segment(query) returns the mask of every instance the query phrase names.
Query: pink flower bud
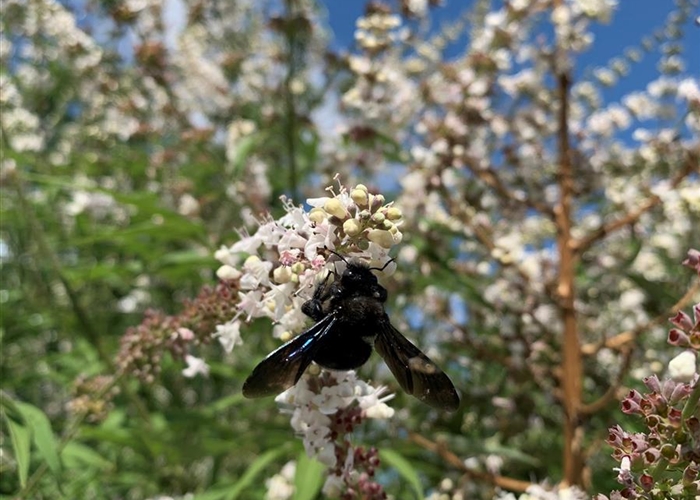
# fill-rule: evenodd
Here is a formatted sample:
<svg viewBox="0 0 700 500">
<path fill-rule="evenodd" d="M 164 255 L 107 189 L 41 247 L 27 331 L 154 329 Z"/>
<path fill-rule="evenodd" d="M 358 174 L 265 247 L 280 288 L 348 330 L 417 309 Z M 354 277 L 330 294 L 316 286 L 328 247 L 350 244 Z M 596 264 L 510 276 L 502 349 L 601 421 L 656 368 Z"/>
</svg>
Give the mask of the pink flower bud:
<svg viewBox="0 0 700 500">
<path fill-rule="evenodd" d="M 668 320 L 679 328 L 685 331 L 692 329 L 694 325 L 690 317 L 686 313 L 682 311 L 678 311 L 675 316 L 674 316 Z"/>
<path fill-rule="evenodd" d="M 669 344 L 680 347 L 686 347 L 690 345 L 690 340 L 687 334 L 679 329 L 674 328 L 669 331 L 667 340 Z"/>
</svg>

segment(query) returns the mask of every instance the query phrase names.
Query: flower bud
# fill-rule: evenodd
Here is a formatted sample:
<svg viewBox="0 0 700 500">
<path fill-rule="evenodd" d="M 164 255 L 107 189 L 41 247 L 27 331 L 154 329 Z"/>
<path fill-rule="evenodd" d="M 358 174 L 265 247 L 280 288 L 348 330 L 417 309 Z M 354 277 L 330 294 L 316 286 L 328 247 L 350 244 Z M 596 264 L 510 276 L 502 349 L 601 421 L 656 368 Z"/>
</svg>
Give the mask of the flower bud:
<svg viewBox="0 0 700 500">
<path fill-rule="evenodd" d="M 678 403 L 682 399 L 689 395 L 691 391 L 690 384 L 676 384 L 668 398 L 669 403 L 674 405 Z"/>
<path fill-rule="evenodd" d="M 661 455 L 659 450 L 655 448 L 649 448 L 643 452 L 643 456 L 646 464 L 651 465 L 657 462 Z"/>
<path fill-rule="evenodd" d="M 691 319 L 686 313 L 682 311 L 678 311 L 678 313 L 673 317 L 668 320 L 679 328 L 688 331 L 693 329 L 694 325 Z"/>
<path fill-rule="evenodd" d="M 676 346 L 683 347 L 687 347 L 690 343 L 690 339 L 686 333 L 678 329 L 674 328 L 669 331 L 667 340 L 669 344 Z"/>
<path fill-rule="evenodd" d="M 343 231 L 349 236 L 355 236 L 362 231 L 362 227 L 357 219 L 352 218 L 347 220 L 343 223 Z"/>
<path fill-rule="evenodd" d="M 387 209 L 386 213 L 386 217 L 390 220 L 394 221 L 398 220 L 402 218 L 402 212 L 399 208 L 391 206 Z"/>
<path fill-rule="evenodd" d="M 678 382 L 690 382 L 693 378 L 696 372 L 696 356 L 694 352 L 686 351 L 677 356 L 669 362 L 668 371 L 672 379 Z"/>
<path fill-rule="evenodd" d="M 231 266 L 227 265 L 223 265 L 215 272 L 218 278 L 224 281 L 234 280 L 239 278 L 241 276 L 241 272 Z"/>
<path fill-rule="evenodd" d="M 685 468 L 682 478 L 682 483 L 684 487 L 691 487 L 697 478 L 698 476 L 698 471 L 697 466 L 689 465 Z"/>
<path fill-rule="evenodd" d="M 385 216 L 382 212 L 377 212 L 372 215 L 371 220 L 376 223 L 378 224 L 382 224 L 385 220 Z"/>
<path fill-rule="evenodd" d="M 661 385 L 658 378 L 655 374 L 650 376 L 643 379 L 643 382 L 651 392 L 661 392 Z M 641 399 L 641 395 L 637 400 L 638 401 Z M 632 391 L 635 392 L 637 391 Z"/>
<path fill-rule="evenodd" d="M 394 239 L 392 235 L 388 231 L 375 229 L 369 231 L 367 238 L 372 242 L 376 243 L 382 247 L 386 249 L 391 248 L 394 244 Z"/>
<path fill-rule="evenodd" d="M 384 196 L 380 194 L 381 195 L 369 195 L 369 208 L 370 212 L 374 213 L 375 212 L 383 205 L 385 201 Z"/>
<path fill-rule="evenodd" d="M 678 454 L 674 445 L 667 443 L 661 447 L 660 452 L 662 456 L 670 461 L 672 461 L 678 458 Z"/>
<path fill-rule="evenodd" d="M 366 189 L 360 189 L 358 185 L 358 187 L 351 191 L 350 196 L 352 200 L 356 203 L 358 207 L 365 207 L 369 204 L 369 199 L 368 194 Z M 360 185 L 361 186 L 364 188 L 364 186 Z"/>
<path fill-rule="evenodd" d="M 327 216 L 325 211 L 322 208 L 316 207 L 310 211 L 309 215 L 309 219 L 313 222 L 317 224 L 321 223 L 325 220 Z"/>
<path fill-rule="evenodd" d="M 640 484 L 644 490 L 644 491 L 649 492 L 651 491 L 654 486 L 655 482 L 654 478 L 651 475 L 647 474 L 642 474 L 639 479 Z"/>
<path fill-rule="evenodd" d="M 324 205 L 324 210 L 328 213 L 340 219 L 345 219 L 347 215 L 346 209 L 340 201 L 336 198 L 330 198 Z"/>
<path fill-rule="evenodd" d="M 293 274 L 292 270 L 290 266 L 280 266 L 273 270 L 273 278 L 275 282 L 279 284 L 283 284 L 288 282 L 292 279 Z"/>
</svg>

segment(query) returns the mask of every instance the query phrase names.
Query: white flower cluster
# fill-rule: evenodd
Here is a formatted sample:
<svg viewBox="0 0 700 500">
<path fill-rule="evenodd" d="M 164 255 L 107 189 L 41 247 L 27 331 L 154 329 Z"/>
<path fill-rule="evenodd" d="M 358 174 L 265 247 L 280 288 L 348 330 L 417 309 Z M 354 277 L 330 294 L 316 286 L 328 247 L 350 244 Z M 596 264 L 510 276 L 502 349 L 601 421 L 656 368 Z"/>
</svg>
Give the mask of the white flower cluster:
<svg viewBox="0 0 700 500">
<path fill-rule="evenodd" d="M 266 500 L 286 500 L 292 498 L 295 489 L 294 484 L 294 480 L 296 469 L 296 461 L 289 461 L 282 467 L 281 471 L 265 481 L 267 487 Z"/>
<path fill-rule="evenodd" d="M 558 489 L 545 487 L 538 484 L 534 484 L 527 489 L 526 493 L 517 496 L 512 493 L 507 493 L 497 497 L 500 500 L 583 500 L 589 498 L 584 492 L 575 486 L 569 487 L 563 487 Z"/>
<path fill-rule="evenodd" d="M 240 322 L 266 316 L 275 322 L 274 335 L 285 340 L 302 331 L 308 320 L 301 311 L 301 305 L 309 298 L 317 278 L 334 269 L 328 262 L 324 249 L 336 251 L 348 257 L 359 257 L 369 260 L 372 266 L 382 268 L 389 259 L 388 250 L 403 239 L 399 229 L 402 217 L 401 211 L 386 202 L 383 196 L 371 194 L 365 186 L 359 185 L 349 191 L 341 185 L 338 195 L 331 191 L 332 196 L 306 200 L 312 208 L 308 213 L 285 199 L 286 215 L 277 220 L 269 219 L 261 221 L 258 230 L 252 235 L 246 236 L 230 247 L 223 247 L 214 255 L 223 265 L 216 271 L 220 279 L 239 281 L 239 314 L 226 325 L 220 325 L 215 333 L 228 353 L 240 342 Z M 391 264 L 385 271 L 392 272 Z"/>
<path fill-rule="evenodd" d="M 341 372 L 329 372 L 326 377 L 310 379 L 308 375 L 304 377 L 294 386 L 278 396 L 276 400 L 279 404 L 291 406 L 291 424 L 295 431 L 302 437 L 306 453 L 334 471 L 327 480 L 324 492 L 348 482 L 349 476 L 354 473 L 353 453 L 342 452 L 349 444 L 343 437 L 365 418 L 387 419 L 393 416 L 395 410 L 385 404 L 394 394 L 387 394 L 384 386 L 374 387 L 357 378 L 354 371 Z M 339 464 L 339 459 L 344 458 L 344 462 Z"/>
<path fill-rule="evenodd" d="M 369 15 L 359 18 L 356 23 L 355 39 L 360 47 L 369 51 L 376 51 L 385 48 L 397 39 L 398 35 L 395 30 L 401 26 L 401 19 L 398 15 L 394 15 L 389 13 L 376 12 Z"/>
<path fill-rule="evenodd" d="M 407 30 L 398 30 L 401 24 L 400 16 L 377 12 L 358 19 L 355 37 L 364 54 L 352 55 L 348 57 L 348 65 L 355 77 L 354 84 L 342 95 L 342 104 L 345 109 L 351 112 L 358 121 L 358 125 L 376 129 L 391 136 L 404 133 L 407 124 L 417 111 L 418 89 L 412 78 L 407 73 L 401 59 L 398 42 L 407 37 Z"/>
</svg>

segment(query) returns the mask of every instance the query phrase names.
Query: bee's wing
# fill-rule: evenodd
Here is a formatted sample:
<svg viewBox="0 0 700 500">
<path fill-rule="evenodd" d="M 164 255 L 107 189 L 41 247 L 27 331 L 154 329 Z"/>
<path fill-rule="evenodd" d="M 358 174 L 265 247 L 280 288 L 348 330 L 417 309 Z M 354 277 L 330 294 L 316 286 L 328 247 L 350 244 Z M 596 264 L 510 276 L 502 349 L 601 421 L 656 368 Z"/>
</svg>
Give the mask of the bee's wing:
<svg viewBox="0 0 700 500">
<path fill-rule="evenodd" d="M 455 411 L 459 405 L 459 398 L 455 388 L 446 374 L 422 352 L 391 325 L 388 319 L 382 322 L 374 346 L 384 360 L 404 391 L 431 406 L 449 411 Z"/>
<path fill-rule="evenodd" d="M 296 384 L 313 359 L 317 349 L 319 340 L 332 329 L 336 321 L 336 316 L 328 315 L 306 331 L 281 346 L 271 353 L 255 367 L 253 371 L 244 383 L 242 391 L 244 396 L 248 398 L 255 398 L 278 394 Z"/>
</svg>

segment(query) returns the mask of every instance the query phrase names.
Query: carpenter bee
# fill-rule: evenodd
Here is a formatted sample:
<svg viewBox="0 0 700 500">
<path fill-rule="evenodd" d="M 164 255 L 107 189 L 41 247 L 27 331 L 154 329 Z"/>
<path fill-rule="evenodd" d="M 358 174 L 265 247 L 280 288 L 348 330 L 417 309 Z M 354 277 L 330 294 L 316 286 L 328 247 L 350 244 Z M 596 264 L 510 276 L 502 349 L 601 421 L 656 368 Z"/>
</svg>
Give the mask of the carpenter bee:
<svg viewBox="0 0 700 500">
<path fill-rule="evenodd" d="M 277 394 L 296 384 L 312 361 L 325 368 L 333 370 L 349 370 L 358 368 L 368 360 L 374 348 L 384 360 L 404 391 L 432 407 L 454 412 L 459 406 L 459 398 L 454 386 L 446 374 L 392 325 L 384 309 L 388 291 L 379 284 L 372 271 L 381 269 L 369 267 L 360 261 L 354 260 L 349 262 L 341 276 L 331 271 L 317 287 L 311 299 L 302 304 L 302 312 L 316 322 L 313 326 L 274 351 L 258 364 L 243 385 L 244 397 L 254 398 Z"/>
</svg>

